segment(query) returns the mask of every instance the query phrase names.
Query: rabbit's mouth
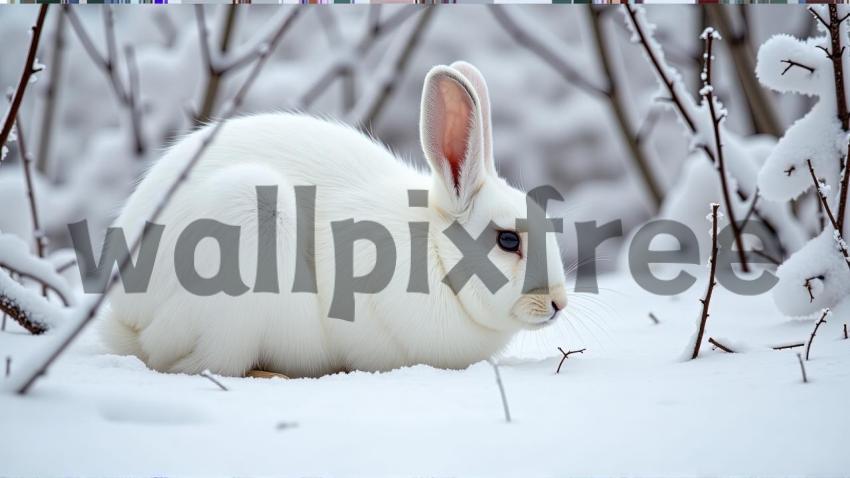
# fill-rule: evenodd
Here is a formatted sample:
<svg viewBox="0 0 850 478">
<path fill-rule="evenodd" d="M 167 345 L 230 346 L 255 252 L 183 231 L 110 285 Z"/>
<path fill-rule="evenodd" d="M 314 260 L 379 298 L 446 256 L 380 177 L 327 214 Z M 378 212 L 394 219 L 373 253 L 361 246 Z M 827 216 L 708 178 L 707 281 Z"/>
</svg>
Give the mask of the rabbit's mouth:
<svg viewBox="0 0 850 478">
<path fill-rule="evenodd" d="M 532 330 L 536 330 L 544 328 L 555 322 L 563 308 L 553 301 L 550 301 L 547 296 L 531 295 L 525 295 L 518 300 L 512 309 L 511 316 L 523 325 L 525 329 Z"/>
</svg>

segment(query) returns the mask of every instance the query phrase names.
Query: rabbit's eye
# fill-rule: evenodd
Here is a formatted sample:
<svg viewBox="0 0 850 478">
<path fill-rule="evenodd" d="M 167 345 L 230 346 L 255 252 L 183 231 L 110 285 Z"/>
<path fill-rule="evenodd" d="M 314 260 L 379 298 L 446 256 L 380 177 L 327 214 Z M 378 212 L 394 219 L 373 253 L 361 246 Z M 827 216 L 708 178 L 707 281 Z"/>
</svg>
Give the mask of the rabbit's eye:
<svg viewBox="0 0 850 478">
<path fill-rule="evenodd" d="M 520 247 L 520 237 L 516 232 L 512 231 L 500 231 L 498 234 L 498 244 L 501 249 L 507 252 L 518 252 Z"/>
</svg>

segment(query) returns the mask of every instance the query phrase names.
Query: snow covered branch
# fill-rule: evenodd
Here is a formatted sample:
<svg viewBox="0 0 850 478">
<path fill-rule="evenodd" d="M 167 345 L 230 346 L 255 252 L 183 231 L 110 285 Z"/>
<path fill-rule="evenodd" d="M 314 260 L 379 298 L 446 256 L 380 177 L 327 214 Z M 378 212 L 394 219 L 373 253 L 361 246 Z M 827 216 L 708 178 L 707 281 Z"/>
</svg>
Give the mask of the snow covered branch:
<svg viewBox="0 0 850 478">
<path fill-rule="evenodd" d="M 236 25 L 237 6 L 221 5 L 222 15 L 218 50 L 211 49 L 209 43 L 209 32 L 204 13 L 204 5 L 196 4 L 195 12 L 198 28 L 201 56 L 207 71 L 207 82 L 201 107 L 194 120 L 196 126 L 212 120 L 221 83 L 226 76 L 246 65 L 260 56 L 264 47 L 278 41 L 294 23 L 297 9 L 279 9 L 277 15 L 270 20 L 250 41 L 231 52 L 230 45 Z"/>
<path fill-rule="evenodd" d="M 645 133 L 642 129 L 635 133 L 628 117 L 628 105 L 619 86 L 621 82 L 617 78 L 609 49 L 608 40 L 603 28 L 601 11 L 588 6 L 588 13 L 596 51 L 600 66 L 607 79 L 606 86 L 597 86 L 583 74 L 557 50 L 558 38 L 542 36 L 537 28 L 518 15 L 512 15 L 502 6 L 494 6 L 489 10 L 500 25 L 521 45 L 533 53 L 559 73 L 569 84 L 574 85 L 591 95 L 606 101 L 617 122 L 621 138 L 628 150 L 638 172 L 655 208 L 659 208 L 664 196 L 664 190 L 658 183 L 648 158 L 641 145 Z"/>
<path fill-rule="evenodd" d="M 725 119 L 726 114 L 715 95 L 712 82 L 713 48 L 714 39 L 720 40 L 720 35 L 711 27 L 707 27 L 700 36 L 705 41 L 704 66 L 701 77 L 704 83 L 700 93 L 708 109 L 712 122 L 714 137 L 716 160 L 716 169 L 718 173 L 725 207 L 737 249 L 742 270 L 747 273 L 749 269 L 742 236 L 741 226 L 736 219 L 723 153 L 723 146 L 721 138 L 721 122 Z M 753 211 L 756 205 L 753 201 Z"/>
<path fill-rule="evenodd" d="M 704 298 L 699 300 L 702 305 L 702 309 L 698 325 L 698 330 L 693 345 L 693 351 L 690 358 L 693 360 L 698 357 L 701 344 L 704 335 L 709 313 L 710 303 L 716 282 L 716 267 L 718 251 L 718 246 L 717 242 L 718 234 L 718 214 L 719 204 L 712 203 L 710 217 L 712 224 L 712 238 L 711 255 L 709 261 L 710 270 L 708 280 L 708 284 Z"/>
<path fill-rule="evenodd" d="M 49 349 L 37 356 L 35 360 L 12 377 L 8 386 L 19 394 L 25 394 L 74 340 L 85 327 L 93 320 L 104 303 L 110 291 L 118 284 L 121 270 L 125 270 L 131 263 L 133 254 L 139 249 L 143 236 L 140 232 L 119 262 L 117 270 L 114 270 L 103 293 L 72 310 L 72 317 L 68 324 L 58 329 Z M 258 49 L 259 54 L 246 78 L 232 99 L 228 102 L 218 122 L 199 132 L 199 145 L 194 153 L 160 199 L 146 222 L 156 222 L 196 165 L 217 136 L 228 119 L 238 111 L 247 93 L 259 75 L 271 54 L 281 39 L 281 35 L 274 35 L 268 44 L 260 45 Z M 291 23 L 302 10 L 292 9 L 285 23 Z"/>
<path fill-rule="evenodd" d="M 843 255 L 845 264 L 850 268 L 850 253 L 846 242 L 840 228 L 840 224 L 833 213 L 828 201 L 827 195 L 830 190 L 823 180 L 818 178 L 814 170 L 811 160 L 807 160 L 809 172 L 815 187 L 816 193 L 819 198 L 822 208 L 825 212 L 834 230 L 834 238 L 838 249 Z M 807 278 L 807 287 L 811 295 L 811 289 L 809 289 L 809 283 Z"/>
<path fill-rule="evenodd" d="M 40 8 L 36 21 L 32 28 L 30 43 L 27 55 L 20 79 L 12 97 L 11 104 L 7 112 L 0 131 L 0 162 L 5 157 L 6 145 L 19 112 L 27 86 L 31 81 L 32 75 L 40 71 L 44 68 L 37 62 L 36 55 L 43 28 L 48 7 L 48 4 L 42 4 Z"/>
</svg>

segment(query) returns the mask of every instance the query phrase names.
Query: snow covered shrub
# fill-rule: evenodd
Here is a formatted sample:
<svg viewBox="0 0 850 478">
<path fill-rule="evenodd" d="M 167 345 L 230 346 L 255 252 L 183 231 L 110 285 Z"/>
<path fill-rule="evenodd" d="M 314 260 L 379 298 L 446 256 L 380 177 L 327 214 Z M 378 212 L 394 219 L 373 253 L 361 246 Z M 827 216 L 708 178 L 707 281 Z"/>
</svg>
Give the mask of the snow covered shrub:
<svg viewBox="0 0 850 478">
<path fill-rule="evenodd" d="M 788 315 L 808 315 L 850 300 L 850 261 L 847 257 L 846 239 L 848 214 L 847 201 L 848 194 L 847 155 L 850 124 L 846 94 L 848 87 L 844 72 L 848 68 L 846 50 L 850 9 L 844 6 L 828 5 L 809 8 L 822 35 L 804 40 L 785 35 L 775 35 L 759 48 L 756 73 L 762 84 L 780 93 L 796 93 L 817 98 L 817 102 L 808 113 L 789 128 L 768 157 L 758 174 L 758 187 L 762 196 L 768 200 L 785 202 L 797 199 L 815 186 L 820 200 L 820 222 L 822 231 L 784 262 L 777 271 L 779 282 L 773 291 L 775 300 L 781 311 Z"/>
</svg>

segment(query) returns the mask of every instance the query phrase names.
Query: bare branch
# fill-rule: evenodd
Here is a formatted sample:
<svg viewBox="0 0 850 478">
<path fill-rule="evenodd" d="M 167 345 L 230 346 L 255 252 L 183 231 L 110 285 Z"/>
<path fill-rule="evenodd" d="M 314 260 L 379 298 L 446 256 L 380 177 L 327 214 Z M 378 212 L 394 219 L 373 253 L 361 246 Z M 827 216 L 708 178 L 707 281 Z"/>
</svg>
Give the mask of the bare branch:
<svg viewBox="0 0 850 478">
<path fill-rule="evenodd" d="M 718 236 L 718 220 L 717 215 L 720 204 L 714 203 L 711 206 L 712 236 L 712 243 L 710 263 L 710 270 L 707 288 L 704 298 L 700 300 L 702 307 L 701 317 L 692 355 L 691 356 L 692 361 L 698 357 L 701 344 L 705 331 L 706 325 L 709 315 L 709 311 L 710 303 L 715 285 L 716 267 L 718 251 L 718 246 L 717 242 Z"/>
<path fill-rule="evenodd" d="M 360 41 L 346 52 L 340 55 L 338 59 L 332 63 L 328 67 L 318 78 L 300 97 L 297 103 L 299 109 L 304 110 L 308 109 L 329 86 L 338 78 L 353 75 L 352 64 L 358 63 L 374 46 L 380 38 L 397 28 L 418 11 L 415 7 L 402 7 L 384 21 L 379 21 L 379 10 L 372 6 L 366 31 Z"/>
<path fill-rule="evenodd" d="M 129 118 L 131 127 L 134 151 L 137 157 L 143 157 L 147 149 L 145 144 L 141 117 L 142 119 L 141 103 L 138 98 L 138 74 L 132 49 L 127 50 L 130 55 L 126 58 L 129 84 L 125 85 L 118 70 L 117 59 L 117 48 L 114 30 L 114 14 L 112 9 L 106 5 L 103 11 L 104 26 L 107 49 L 105 56 L 101 54 L 74 10 L 68 5 L 64 5 L 65 13 L 76 35 L 90 58 L 106 76 L 120 105 Z"/>
<path fill-rule="evenodd" d="M 599 97 L 606 97 L 610 95 L 609 88 L 595 85 L 588 79 L 573 65 L 560 54 L 548 46 L 545 41 L 531 33 L 531 29 L 521 26 L 519 21 L 509 14 L 503 6 L 495 5 L 488 9 L 500 25 L 520 44 L 534 53 L 552 67 L 568 82 L 580 88 L 591 95 Z"/>
<path fill-rule="evenodd" d="M 810 303 L 814 301 L 815 298 L 813 290 L 812 281 L 815 280 L 820 280 L 822 281 L 826 279 L 822 274 L 817 276 L 813 276 L 805 279 L 804 285 L 810 297 Z"/>
<path fill-rule="evenodd" d="M 48 7 L 48 4 L 42 4 L 40 8 L 36 21 L 32 28 L 32 33 L 27 55 L 19 81 L 12 98 L 10 107 L 6 114 L 0 133 L 0 148 L 5 147 L 8 139 L 18 115 L 26 89 L 35 70 L 36 55 L 38 48 Z"/>
<path fill-rule="evenodd" d="M 596 47 L 596 52 L 603 70 L 608 80 L 608 93 L 607 97 L 609 106 L 617 121 L 622 138 L 629 150 L 630 155 L 656 210 L 660 207 L 664 194 L 661 186 L 656 178 L 649 161 L 637 139 L 637 136 L 632 133 L 632 127 L 628 117 L 626 103 L 620 87 L 621 82 L 616 78 L 614 66 L 611 60 L 608 43 L 600 15 L 599 10 L 589 5 L 587 7 Z"/>
<path fill-rule="evenodd" d="M 774 103 L 768 95 L 767 90 L 763 88 L 753 73 L 755 69 L 755 55 L 749 37 L 749 30 L 745 15 L 745 6 L 716 4 L 704 6 L 728 44 L 730 55 L 743 91 L 743 96 L 748 107 L 754 128 L 757 133 L 769 134 L 775 137 L 780 137 L 783 133 L 781 124 L 775 108 Z M 742 14 L 742 24 L 739 28 L 735 28 L 729 13 L 736 7 Z"/>
<path fill-rule="evenodd" d="M 829 308 L 825 308 L 819 320 L 817 321 L 806 346 L 805 355 L 805 360 L 808 361 L 809 359 L 811 346 L 814 339 L 817 331 L 821 324 L 826 323 L 826 318 L 831 312 Z"/>
<path fill-rule="evenodd" d="M 392 70 L 390 74 L 381 79 L 373 94 L 364 96 L 360 103 L 353 108 L 351 116 L 354 123 L 371 127 L 377 120 L 389 98 L 399 85 L 399 82 L 424 31 L 436 10 L 436 7 L 424 7 L 424 11 L 420 15 L 407 40 L 392 64 Z M 352 72 L 349 71 L 345 78 L 352 79 Z"/>
</svg>

